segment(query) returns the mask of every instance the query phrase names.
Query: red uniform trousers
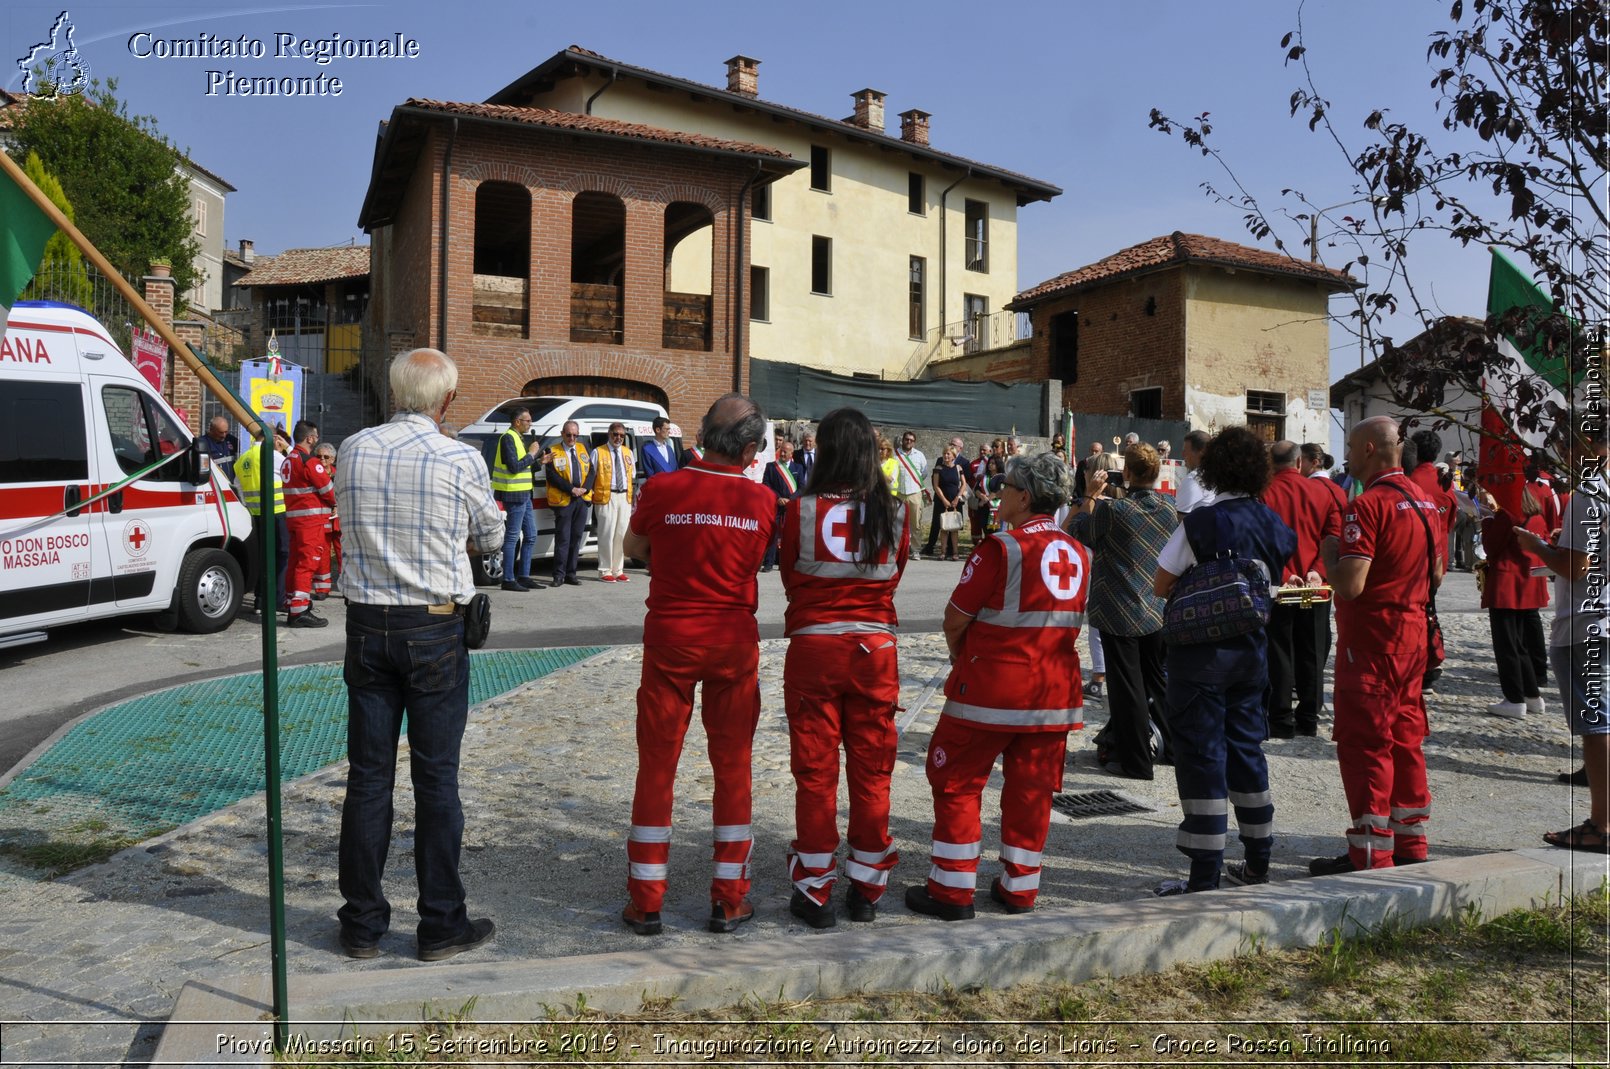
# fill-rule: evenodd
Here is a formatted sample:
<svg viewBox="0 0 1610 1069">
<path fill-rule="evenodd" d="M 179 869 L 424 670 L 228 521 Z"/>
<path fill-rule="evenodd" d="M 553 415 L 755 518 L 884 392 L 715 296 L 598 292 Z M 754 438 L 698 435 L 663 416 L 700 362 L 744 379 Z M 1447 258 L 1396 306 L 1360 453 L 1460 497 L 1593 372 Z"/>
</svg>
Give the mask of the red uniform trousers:
<svg viewBox="0 0 1610 1069">
<path fill-rule="evenodd" d="M 1353 823 L 1347 832 L 1348 854 L 1357 870 L 1392 867 L 1394 855 L 1409 861 L 1427 857 L 1426 823 L 1431 802 L 1421 742 L 1429 731 L 1421 688 L 1426 659 L 1424 651 L 1384 654 L 1342 648 L 1338 650 L 1334 734 L 1342 781 Z"/>
<path fill-rule="evenodd" d="M 691 716 L 695 684 L 702 683 L 702 716 L 714 778 L 713 818 L 714 832 L 712 900 L 737 908 L 750 889 L 752 742 L 760 707 L 757 676 L 758 644 L 754 642 L 694 647 L 644 646 L 642 679 L 637 695 L 638 766 L 628 842 L 628 893 L 634 906 L 646 912 L 659 912 L 666 892 L 675 775 Z"/>
<path fill-rule="evenodd" d="M 797 636 L 791 640 L 785 664 L 784 693 L 790 732 L 791 767 L 795 782 L 796 837 L 789 852 L 789 874 L 794 886 L 820 905 L 829 901 L 836 877 L 835 855 L 840 841 L 837 820 L 840 744 L 844 747 L 849 799 L 848 837 L 850 849 L 844 872 L 867 901 L 876 903 L 886 889 L 890 871 L 899 860 L 889 835 L 890 783 L 899 740 L 894 717 L 899 694 L 897 643 L 893 635 L 879 633 Z"/>
<path fill-rule="evenodd" d="M 981 796 L 997 757 L 1001 757 L 1004 780 L 1001 796 L 1001 884 L 1005 899 L 1014 906 L 1032 907 L 1038 894 L 1042 852 L 1049 828 L 1052 795 L 1061 789 L 1068 730 L 1028 731 L 998 730 L 943 714 L 929 744 L 927 775 L 934 796 L 935 818 L 927 892 L 938 902 L 970 906 L 976 887 L 976 873 L 981 850 Z"/>
<path fill-rule="evenodd" d="M 340 561 L 340 533 L 338 520 L 333 517 L 326 517 L 323 528 L 325 541 L 324 555 L 312 579 L 312 594 L 329 596 L 333 591 L 334 576 L 339 571 Z"/>
<path fill-rule="evenodd" d="M 289 614 L 294 615 L 311 609 L 311 595 L 315 590 L 315 578 L 323 573 L 327 591 L 329 583 L 327 544 L 324 516 L 303 516 L 286 519 L 290 537 L 290 549 L 286 580 Z"/>
</svg>

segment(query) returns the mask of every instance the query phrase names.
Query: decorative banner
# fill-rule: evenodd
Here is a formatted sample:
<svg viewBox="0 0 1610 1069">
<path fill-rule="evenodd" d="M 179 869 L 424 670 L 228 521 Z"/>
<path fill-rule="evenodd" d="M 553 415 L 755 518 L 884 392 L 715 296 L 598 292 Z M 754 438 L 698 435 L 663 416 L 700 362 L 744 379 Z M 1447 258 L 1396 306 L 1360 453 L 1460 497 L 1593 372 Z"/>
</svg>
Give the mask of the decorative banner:
<svg viewBox="0 0 1610 1069">
<path fill-rule="evenodd" d="M 165 381 L 169 351 L 165 342 L 154 332 L 146 330 L 142 327 L 136 327 L 132 334 L 132 362 L 156 391 L 161 392 Z"/>
<path fill-rule="evenodd" d="M 289 436 L 297 421 L 302 418 L 304 368 L 274 357 L 270 360 L 244 361 L 241 367 L 240 394 L 254 414 L 265 423 L 283 428 Z M 250 437 L 242 427 L 239 432 L 243 449 L 251 443 Z"/>
<path fill-rule="evenodd" d="M 1184 467 L 1182 461 L 1171 459 L 1161 460 L 1157 490 L 1162 493 L 1177 496 L 1178 488 L 1184 476 Z"/>
</svg>

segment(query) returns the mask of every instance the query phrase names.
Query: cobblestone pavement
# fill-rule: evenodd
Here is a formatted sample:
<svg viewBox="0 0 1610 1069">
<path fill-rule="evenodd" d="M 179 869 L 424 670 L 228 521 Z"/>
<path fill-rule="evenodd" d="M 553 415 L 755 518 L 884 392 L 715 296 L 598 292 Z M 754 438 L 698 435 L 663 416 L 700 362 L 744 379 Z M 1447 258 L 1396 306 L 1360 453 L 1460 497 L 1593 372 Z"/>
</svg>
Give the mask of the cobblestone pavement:
<svg viewBox="0 0 1610 1069">
<path fill-rule="evenodd" d="M 466 736 L 463 782 L 466 822 L 463 874 L 473 915 L 497 918 L 497 940 L 468 960 L 531 959 L 624 950 L 708 947 L 718 940 L 820 938 L 788 917 L 784 854 L 792 832 L 792 787 L 781 698 L 782 640 L 764 643 L 760 670 L 763 710 L 755 748 L 755 921 L 733 937 L 706 934 L 710 776 L 696 717 L 680 770 L 665 934 L 651 943 L 625 931 L 617 917 L 624 898 L 624 842 L 635 764 L 633 724 L 640 649 L 622 646 L 488 702 L 473 712 Z M 7 861 L 0 874 L 0 1020 L 6 1020 L 0 1062 L 75 1061 L 91 1064 L 144 1063 L 183 982 L 264 973 L 270 965 L 264 803 L 259 796 L 54 882 Z M 1548 713 L 1508 722 L 1481 713 L 1498 696 L 1484 613 L 1445 612 L 1450 658 L 1444 684 L 1430 700 L 1433 733 L 1425 745 L 1435 801 L 1430 829 L 1433 856 L 1453 856 L 1540 845 L 1539 834 L 1581 820 L 1587 792 L 1555 784 L 1555 774 L 1577 767 L 1551 686 Z M 335 946 L 336 852 L 345 765 L 333 766 L 287 787 L 284 799 L 286 906 L 293 1014 L 298 973 L 429 967 L 413 960 L 412 795 L 400 790 L 388 881 L 395 921 L 380 958 L 359 964 L 342 957 Z M 1149 808 L 1141 814 L 1078 820 L 1056 816 L 1048 843 L 1040 909 L 1059 910 L 1144 896 L 1157 879 L 1182 873 L 1185 861 L 1171 845 L 1179 808 L 1167 769 L 1153 782 L 1114 779 L 1094 768 L 1087 731 L 1074 735 L 1065 791 L 1115 790 Z M 945 668 L 942 638 L 931 634 L 902 638 L 903 731 L 894 782 L 892 831 L 902 857 L 877 926 L 841 926 L 828 937 L 872 939 L 888 924 L 932 923 L 905 913 L 898 890 L 926 874 L 931 808 L 922 766 Z M 1346 816 L 1331 744 L 1322 737 L 1268 743 L 1277 827 L 1274 878 L 1299 878 L 1309 857 L 1340 852 Z M 995 872 L 997 778 L 986 798 L 982 888 Z M 1101 704 L 1085 711 L 1092 729 L 1106 718 Z M 420 976 L 420 1001 L 436 994 L 427 973 Z M 976 924 L 993 923 L 986 903 Z"/>
</svg>

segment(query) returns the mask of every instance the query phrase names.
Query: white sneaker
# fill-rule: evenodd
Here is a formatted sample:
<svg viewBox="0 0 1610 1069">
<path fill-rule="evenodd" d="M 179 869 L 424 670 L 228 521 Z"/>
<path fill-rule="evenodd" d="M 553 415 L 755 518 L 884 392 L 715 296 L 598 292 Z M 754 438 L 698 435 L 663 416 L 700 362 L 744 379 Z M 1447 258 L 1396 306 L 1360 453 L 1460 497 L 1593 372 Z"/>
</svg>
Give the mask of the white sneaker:
<svg viewBox="0 0 1610 1069">
<path fill-rule="evenodd" d="M 1488 706 L 1485 711 L 1489 715 L 1506 719 L 1517 720 L 1524 718 L 1527 711 L 1527 705 L 1522 702 L 1511 703 L 1503 701 L 1499 701 Z"/>
<path fill-rule="evenodd" d="M 1541 695 L 1525 698 L 1524 704 L 1527 712 L 1534 714 L 1541 714 L 1545 712 L 1546 707 L 1544 697 Z"/>
</svg>

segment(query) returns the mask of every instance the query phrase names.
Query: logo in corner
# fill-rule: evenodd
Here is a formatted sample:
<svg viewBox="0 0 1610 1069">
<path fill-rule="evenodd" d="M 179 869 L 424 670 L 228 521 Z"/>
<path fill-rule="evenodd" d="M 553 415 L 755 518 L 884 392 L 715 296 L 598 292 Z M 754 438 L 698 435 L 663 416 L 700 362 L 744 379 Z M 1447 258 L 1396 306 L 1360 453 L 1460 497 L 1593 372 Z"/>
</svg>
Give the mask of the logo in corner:
<svg viewBox="0 0 1610 1069">
<path fill-rule="evenodd" d="M 948 759 L 946 752 L 942 747 L 936 747 L 931 750 L 930 758 L 935 768 L 943 768 Z"/>
<path fill-rule="evenodd" d="M 88 67 L 79 54 L 73 42 L 74 27 L 68 11 L 63 10 L 52 26 L 47 39 L 31 47 L 16 63 L 24 76 L 20 87 L 25 94 L 50 97 L 81 93 L 87 88 L 89 79 Z"/>
<path fill-rule="evenodd" d="M 1357 542 L 1362 537 L 1362 531 L 1360 526 L 1355 523 L 1348 523 L 1344 529 L 1343 534 L 1344 541 L 1351 543 Z"/>
</svg>

